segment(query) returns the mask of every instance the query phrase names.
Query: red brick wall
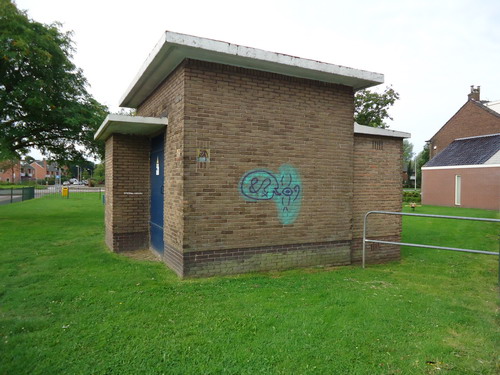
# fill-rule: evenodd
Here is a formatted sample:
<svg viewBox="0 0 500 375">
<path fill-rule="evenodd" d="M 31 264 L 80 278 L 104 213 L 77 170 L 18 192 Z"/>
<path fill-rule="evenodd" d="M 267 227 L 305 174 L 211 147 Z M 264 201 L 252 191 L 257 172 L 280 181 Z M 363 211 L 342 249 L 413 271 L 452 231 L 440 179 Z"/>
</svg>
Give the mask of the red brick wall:
<svg viewBox="0 0 500 375">
<path fill-rule="evenodd" d="M 34 173 L 34 177 L 37 179 L 45 179 L 47 174 L 46 165 L 46 163 L 43 164 L 45 164 L 44 166 L 40 166 L 38 163 L 34 162 L 30 165 L 35 169 Z"/>
<path fill-rule="evenodd" d="M 402 140 L 397 138 L 379 137 L 357 134 L 354 138 L 354 187 L 353 192 L 354 196 L 353 205 L 353 233 L 352 262 L 357 263 L 361 261 L 363 222 L 364 215 L 369 211 L 373 210 L 399 212 L 402 206 L 402 180 L 401 176 L 402 158 Z M 401 222 L 401 217 L 385 215 L 371 214 L 368 218 L 368 227 L 367 238 L 400 242 Z M 367 262 L 373 263 L 399 259 L 400 255 L 399 246 L 380 244 L 369 245 L 367 247 Z"/>
<path fill-rule="evenodd" d="M 20 164 L 19 162 L 15 164 L 14 164 L 13 168 L 12 168 L 10 163 L 6 162 L 5 161 L 2 165 L 2 169 L 0 169 L 0 181 L 4 181 L 5 182 L 7 181 L 11 183 L 17 183 L 21 181 L 21 173 Z"/>
<path fill-rule="evenodd" d="M 497 114 L 478 103 L 473 100 L 469 100 L 431 139 L 430 156 L 432 158 L 442 151 L 452 142 L 458 138 L 500 133 L 500 114 Z"/>
<path fill-rule="evenodd" d="M 461 175 L 461 203 L 460 207 L 500 210 L 500 167 L 487 167 L 485 168 L 463 168 L 441 169 L 424 169 L 422 183 L 422 203 L 428 205 L 450 206 L 451 207 L 455 206 L 455 175 Z"/>
</svg>

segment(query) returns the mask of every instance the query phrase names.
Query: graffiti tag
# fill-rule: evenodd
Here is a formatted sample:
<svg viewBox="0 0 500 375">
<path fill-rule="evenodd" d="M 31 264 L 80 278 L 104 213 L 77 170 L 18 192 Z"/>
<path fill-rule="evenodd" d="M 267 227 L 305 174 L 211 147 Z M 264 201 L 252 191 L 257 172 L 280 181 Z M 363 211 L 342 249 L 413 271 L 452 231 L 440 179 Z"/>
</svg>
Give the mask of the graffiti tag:
<svg viewBox="0 0 500 375">
<path fill-rule="evenodd" d="M 275 174 L 271 171 L 264 169 L 257 169 L 249 171 L 241 178 L 239 186 L 241 195 L 248 201 L 274 200 L 277 207 L 279 217 L 281 222 L 286 225 L 291 224 L 295 221 L 300 211 L 302 195 L 301 181 L 298 173 L 295 168 L 289 165 L 282 165 L 279 169 L 279 174 Z"/>
</svg>

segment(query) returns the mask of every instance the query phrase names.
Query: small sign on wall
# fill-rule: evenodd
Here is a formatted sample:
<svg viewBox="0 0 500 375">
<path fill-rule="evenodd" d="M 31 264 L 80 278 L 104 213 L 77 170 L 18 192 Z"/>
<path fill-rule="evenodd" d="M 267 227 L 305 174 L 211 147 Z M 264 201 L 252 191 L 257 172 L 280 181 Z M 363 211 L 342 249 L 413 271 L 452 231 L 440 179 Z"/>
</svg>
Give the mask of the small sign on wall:
<svg viewBox="0 0 500 375">
<path fill-rule="evenodd" d="M 198 148 L 197 150 L 197 154 L 196 161 L 199 163 L 206 163 L 210 162 L 210 149 L 204 148 Z"/>
<path fill-rule="evenodd" d="M 208 169 L 211 161 L 210 146 L 210 142 L 205 140 L 204 141 L 200 140 L 197 140 L 196 145 L 197 146 L 196 151 L 196 169 L 198 170 L 202 169 L 200 170 Z"/>
</svg>

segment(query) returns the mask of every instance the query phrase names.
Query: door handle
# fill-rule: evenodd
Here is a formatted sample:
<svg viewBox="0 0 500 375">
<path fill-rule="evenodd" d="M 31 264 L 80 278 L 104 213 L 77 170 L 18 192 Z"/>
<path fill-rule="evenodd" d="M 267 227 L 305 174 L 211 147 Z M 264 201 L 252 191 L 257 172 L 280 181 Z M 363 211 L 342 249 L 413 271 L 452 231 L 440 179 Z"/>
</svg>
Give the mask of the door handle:
<svg viewBox="0 0 500 375">
<path fill-rule="evenodd" d="M 162 185 L 161 188 L 161 195 L 165 194 L 164 193 L 164 185 Z"/>
</svg>

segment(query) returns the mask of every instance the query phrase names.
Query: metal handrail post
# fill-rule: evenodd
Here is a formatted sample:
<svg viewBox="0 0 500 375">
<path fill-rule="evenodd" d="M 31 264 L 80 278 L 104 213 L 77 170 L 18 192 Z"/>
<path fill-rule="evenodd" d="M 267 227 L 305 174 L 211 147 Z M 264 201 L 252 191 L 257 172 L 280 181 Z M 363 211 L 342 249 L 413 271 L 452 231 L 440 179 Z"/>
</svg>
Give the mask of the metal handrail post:
<svg viewBox="0 0 500 375">
<path fill-rule="evenodd" d="M 363 234 L 362 253 L 362 267 L 364 270 L 365 266 L 365 261 L 366 243 L 366 233 L 367 223 L 367 219 L 368 215 L 372 212 L 368 212 L 364 215 L 363 228 Z"/>
</svg>

